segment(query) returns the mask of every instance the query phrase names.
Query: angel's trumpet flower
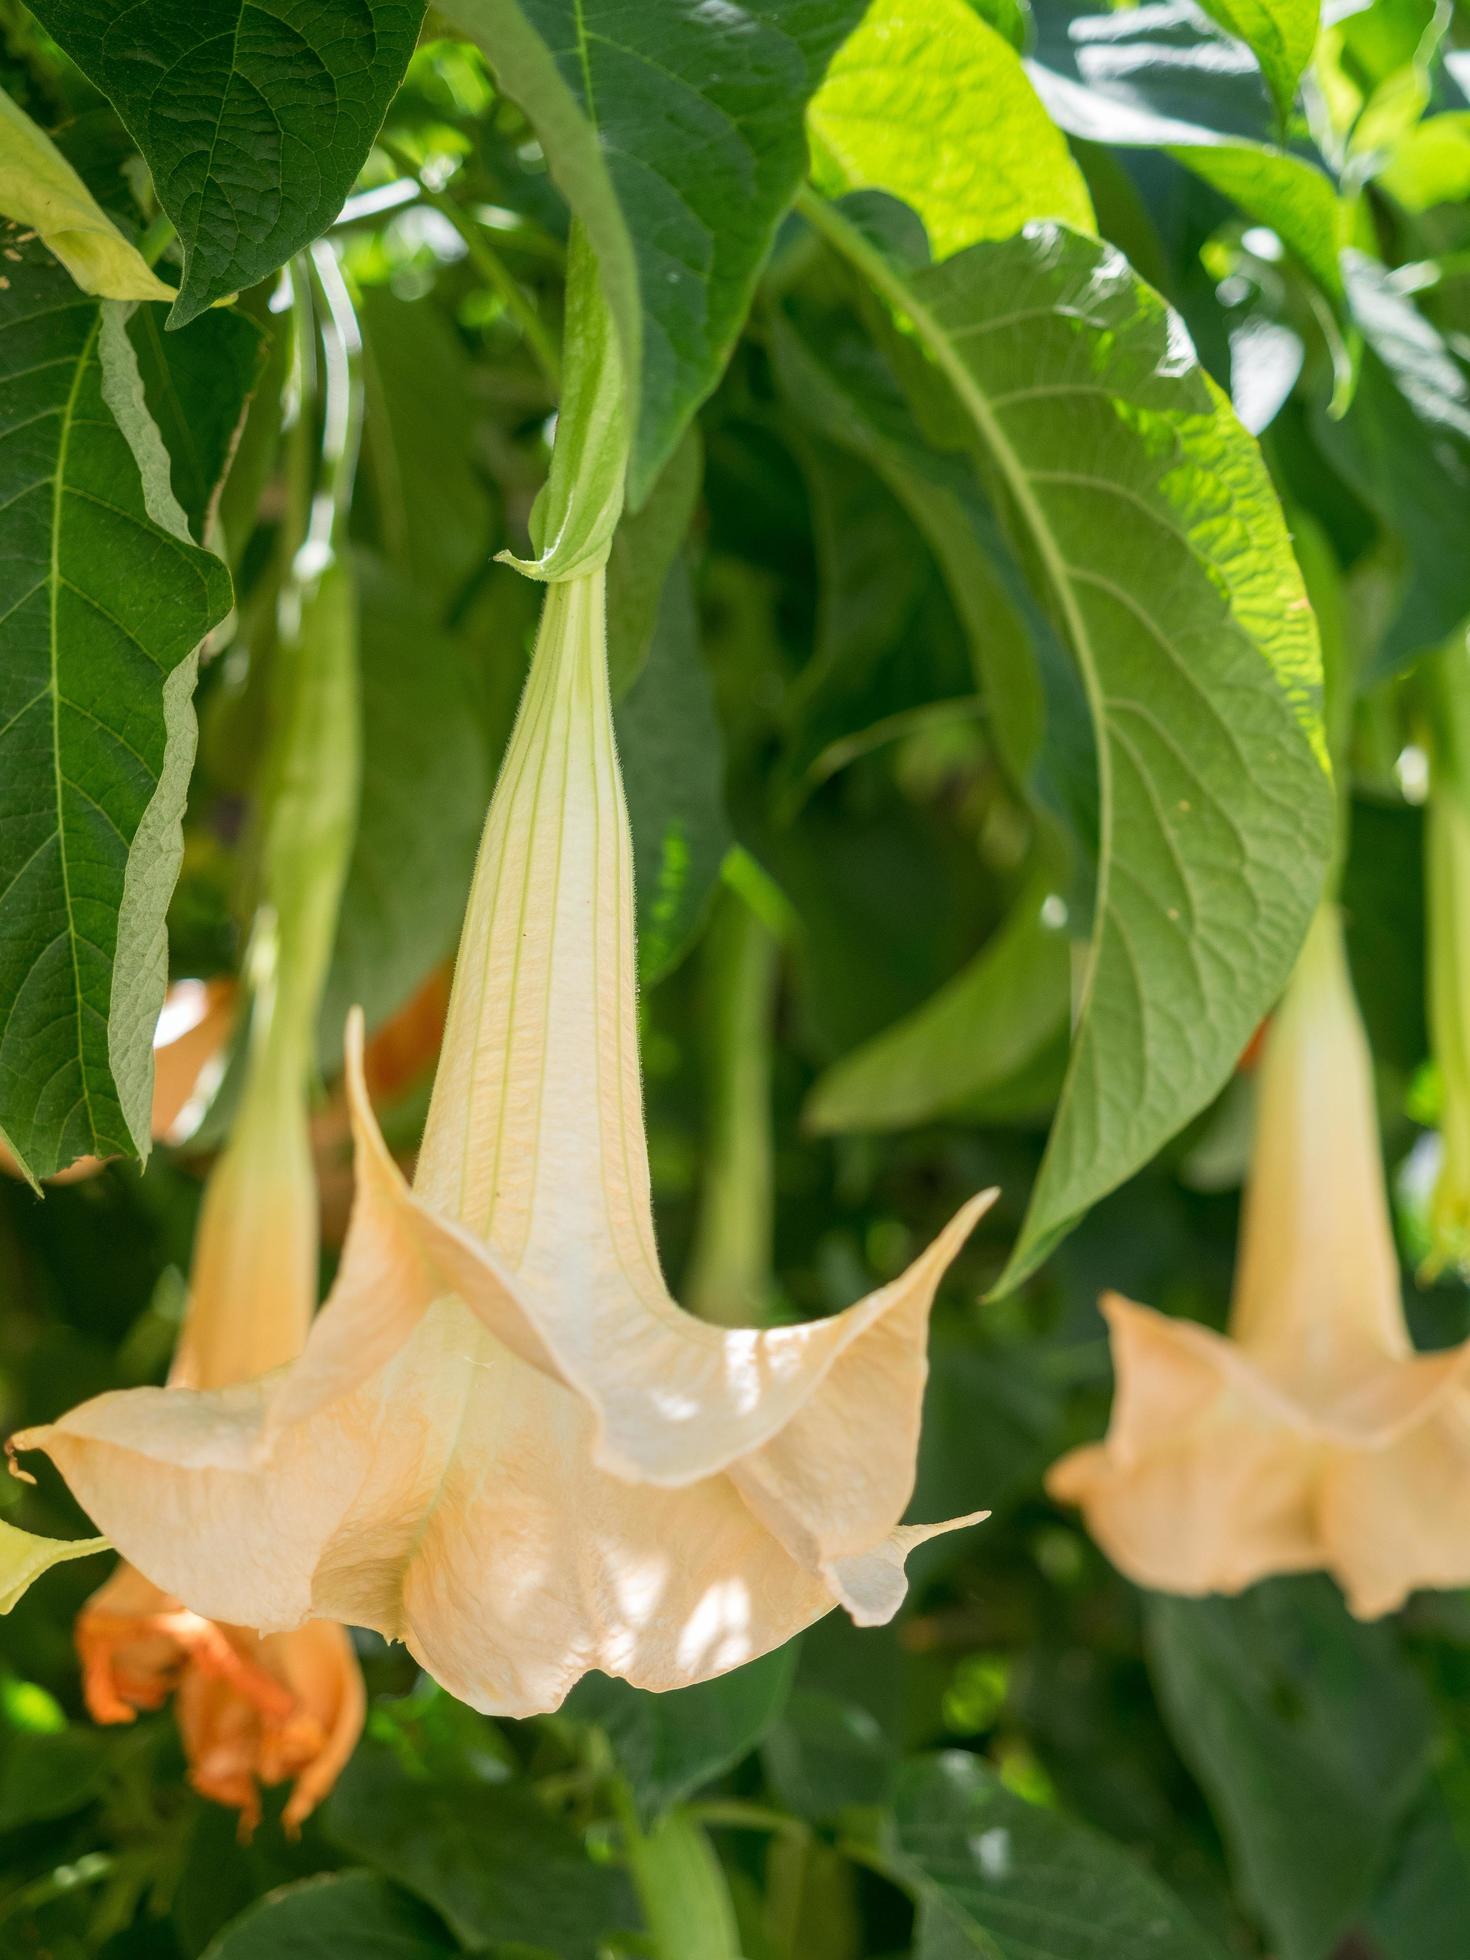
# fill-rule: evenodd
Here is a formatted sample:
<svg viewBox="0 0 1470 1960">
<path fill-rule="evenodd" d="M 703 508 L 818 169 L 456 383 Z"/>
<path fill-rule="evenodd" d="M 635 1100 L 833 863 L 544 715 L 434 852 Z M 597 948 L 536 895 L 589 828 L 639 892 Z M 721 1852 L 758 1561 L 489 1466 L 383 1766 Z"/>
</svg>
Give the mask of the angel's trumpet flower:
<svg viewBox="0 0 1470 1960">
<path fill-rule="evenodd" d="M 945 1527 L 900 1524 L 913 1484 L 932 1293 L 992 1193 L 971 1201 L 904 1276 L 830 1321 L 760 1330 L 718 1328 L 686 1314 L 667 1293 L 655 1249 L 638 1065 L 630 837 L 614 746 L 605 652 L 603 571 L 598 566 L 549 585 L 532 671 L 488 819 L 461 945 L 441 1062 L 412 1191 L 383 1145 L 362 1086 L 359 1025 L 348 1042 L 359 1190 L 338 1281 L 298 1364 L 250 1387 L 213 1392 L 143 1390 L 100 1397 L 19 1442 L 49 1450 L 86 1508 L 140 1569 L 205 1616 L 280 1630 L 317 1616 L 362 1624 L 401 1641 L 455 1695 L 498 1715 L 549 1711 L 593 1667 L 662 1690 L 710 1677 L 772 1648 L 840 1601 L 861 1624 L 887 1620 L 902 1600 L 907 1549 Z"/>
<path fill-rule="evenodd" d="M 1380 1150 L 1367 1042 L 1351 987 L 1336 910 L 1320 911 L 1267 1039 L 1228 1337 L 1111 1296 L 1104 1301 L 1118 1379 L 1113 1417 L 1105 1442 L 1073 1451 L 1054 1466 L 1047 1483 L 1054 1496 L 1080 1505 L 1090 1530 L 1118 1567 L 1141 1585 L 1179 1594 L 1234 1593 L 1270 1574 L 1326 1569 L 1337 1578 L 1354 1613 L 1367 1619 L 1394 1609 L 1414 1587 L 1470 1584 L 1470 1347 L 1416 1355 L 1406 1330 Z"/>
</svg>

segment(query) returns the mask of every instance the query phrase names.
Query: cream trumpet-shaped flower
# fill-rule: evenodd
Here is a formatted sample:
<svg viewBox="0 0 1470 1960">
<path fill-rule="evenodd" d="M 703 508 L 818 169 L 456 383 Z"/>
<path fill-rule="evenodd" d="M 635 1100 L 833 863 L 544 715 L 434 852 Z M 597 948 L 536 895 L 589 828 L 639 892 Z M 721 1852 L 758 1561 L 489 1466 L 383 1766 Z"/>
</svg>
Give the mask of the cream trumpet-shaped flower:
<svg viewBox="0 0 1470 1960">
<path fill-rule="evenodd" d="M 840 1601 L 861 1624 L 887 1620 L 903 1598 L 906 1551 L 945 1526 L 900 1525 L 914 1482 L 930 1305 L 938 1280 L 993 1193 L 972 1200 L 902 1278 L 831 1320 L 759 1331 L 716 1327 L 689 1316 L 668 1295 L 655 1252 L 637 1048 L 630 837 L 614 746 L 605 652 L 603 575 L 600 568 L 549 586 L 531 674 L 489 815 L 460 949 L 445 1041 L 413 1190 L 406 1186 L 378 1134 L 361 1082 L 360 1024 L 349 1042 L 358 1189 L 339 1279 L 298 1364 L 251 1386 L 210 1393 L 146 1390 L 100 1397 L 18 1442 L 49 1451 L 88 1510 L 138 1567 L 203 1615 L 280 1630 L 314 1616 L 363 1624 L 401 1641 L 456 1696 L 497 1715 L 549 1711 L 593 1667 L 657 1690 L 708 1678 L 774 1647 Z"/>
<path fill-rule="evenodd" d="M 1320 910 L 1267 1038 L 1228 1338 L 1111 1295 L 1105 1301 L 1118 1384 L 1107 1439 L 1062 1457 L 1047 1478 L 1053 1496 L 1080 1505 L 1091 1533 L 1121 1570 L 1142 1585 L 1185 1595 L 1237 1592 L 1269 1574 L 1326 1569 L 1336 1577 L 1354 1614 L 1367 1619 L 1396 1608 L 1413 1588 L 1470 1583 L 1470 1347 L 1416 1355 L 1406 1330 L 1382 1164 L 1367 1042 L 1351 988 L 1337 911 Z"/>
<path fill-rule="evenodd" d="M 192 1784 L 204 1795 L 238 1809 L 247 1833 L 260 1817 L 259 1785 L 294 1780 L 282 1820 L 292 1832 L 331 1788 L 361 1734 L 366 1702 L 360 1670 L 344 1627 L 319 1621 L 263 1637 L 247 1626 L 206 1619 L 126 1562 L 88 1599 L 77 1620 L 76 1637 L 88 1710 L 99 1723 L 130 1722 L 137 1711 L 159 1708 L 172 1694 Z M 257 991 L 246 1082 L 238 1118 L 206 1186 L 195 1243 L 188 1309 L 169 1380 L 175 1389 L 215 1390 L 256 1377 L 295 1358 L 303 1348 L 316 1297 L 316 1203 L 299 1041 L 276 1012 L 274 979 Z"/>
</svg>

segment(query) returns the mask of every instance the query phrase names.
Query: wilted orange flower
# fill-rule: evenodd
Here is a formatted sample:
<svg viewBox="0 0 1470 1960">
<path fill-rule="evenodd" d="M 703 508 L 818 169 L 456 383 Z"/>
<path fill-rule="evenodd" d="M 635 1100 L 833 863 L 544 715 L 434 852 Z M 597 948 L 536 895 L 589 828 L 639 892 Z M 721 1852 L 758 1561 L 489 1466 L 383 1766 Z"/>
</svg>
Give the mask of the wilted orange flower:
<svg viewBox="0 0 1470 1960">
<path fill-rule="evenodd" d="M 1416 1587 L 1470 1584 L 1470 1347 L 1416 1355 L 1406 1329 L 1383 1171 L 1367 1041 L 1352 992 L 1337 911 L 1320 911 L 1266 1041 L 1228 1338 L 1111 1295 L 1105 1299 L 1118 1386 L 1106 1441 L 1069 1453 L 1049 1473 L 1051 1494 L 1081 1506 L 1090 1530 L 1118 1567 L 1140 1584 L 1177 1594 L 1235 1593 L 1269 1574 L 1326 1569 L 1338 1579 L 1355 1614 L 1368 1619 L 1393 1609 Z"/>
<path fill-rule="evenodd" d="M 218 1624 L 192 1613 L 125 1564 L 88 1600 L 77 1620 L 76 1637 L 87 1707 L 94 1720 L 106 1724 L 132 1721 L 137 1711 L 159 1709 L 172 1694 L 192 1784 L 202 1795 L 240 1811 L 243 1831 L 252 1831 L 260 1817 L 260 1786 L 295 1779 L 282 1816 L 287 1831 L 295 1831 L 333 1785 L 360 1737 L 366 1709 L 362 1676 L 345 1627 L 317 1621 L 283 1634 L 261 1636 L 248 1629 Z"/>
<path fill-rule="evenodd" d="M 862 1624 L 887 1620 L 903 1599 L 905 1552 L 941 1527 L 899 1524 L 913 1487 L 931 1302 L 939 1277 L 993 1193 L 972 1201 L 903 1277 L 832 1320 L 760 1331 L 716 1327 L 686 1314 L 667 1293 L 655 1250 L 638 1062 L 630 838 L 614 746 L 605 652 L 603 572 L 598 568 L 549 586 L 533 668 L 491 809 L 462 939 L 441 1063 L 412 1191 L 383 1147 L 361 1079 L 360 1026 L 349 1043 L 358 1193 L 338 1281 L 297 1365 L 248 1387 L 209 1392 L 143 1390 L 101 1397 L 18 1442 L 50 1451 L 86 1508 L 140 1569 L 203 1615 L 278 1631 L 318 1616 L 362 1624 L 403 1642 L 454 1694 L 491 1713 L 549 1710 L 592 1667 L 662 1690 L 710 1677 L 773 1647 L 839 1602 Z"/>
</svg>

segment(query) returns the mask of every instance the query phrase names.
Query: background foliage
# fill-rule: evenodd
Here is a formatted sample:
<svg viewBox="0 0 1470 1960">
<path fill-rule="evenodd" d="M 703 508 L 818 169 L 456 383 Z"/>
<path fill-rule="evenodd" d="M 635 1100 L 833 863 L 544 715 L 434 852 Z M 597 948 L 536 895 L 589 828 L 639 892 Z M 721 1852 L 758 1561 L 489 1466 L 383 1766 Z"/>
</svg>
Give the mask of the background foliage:
<svg viewBox="0 0 1470 1960">
<path fill-rule="evenodd" d="M 593 1678 L 557 1716 L 515 1725 L 475 1716 L 365 1638 L 373 1713 L 359 1756 L 296 1844 L 268 1819 L 251 1844 L 187 1789 L 170 1719 L 99 1733 L 81 1717 L 69 1621 L 97 1574 L 64 1566 L 0 1626 L 0 1953 L 122 1958 L 655 1954 L 661 1960 L 1219 1960 L 1429 1960 L 1460 1951 L 1470 1902 L 1470 1620 L 1462 1596 L 1423 1596 L 1389 1624 L 1355 1624 L 1326 1580 L 1274 1581 L 1233 1602 L 1141 1598 L 1040 1493 L 1043 1467 L 1103 1424 L 1109 1386 L 1101 1287 L 1219 1323 L 1227 1295 L 1251 1087 L 1235 1061 L 1285 976 L 1332 847 L 1306 580 L 1320 630 L 1350 822 L 1344 901 L 1410 1254 L 1438 1091 L 1426 1061 L 1413 666 L 1470 616 L 1470 14 L 1445 0 L 1168 0 L 1111 11 L 1091 0 L 762 0 L 745 11 L 590 0 L 452 0 L 424 23 L 408 0 L 193 9 L 186 121 L 146 50 L 181 11 L 67 0 L 3 1 L 0 76 L 179 295 L 124 317 L 81 294 L 33 240 L 7 246 L 1 291 L 0 1128 L 39 1177 L 84 1151 L 134 1153 L 147 1133 L 147 1037 L 164 967 L 199 976 L 237 971 L 247 920 L 289 482 L 290 345 L 277 268 L 325 231 L 352 287 L 363 341 L 364 435 L 350 518 L 361 601 L 362 803 L 320 1036 L 322 1180 L 340 1231 L 346 1148 L 330 1097 L 349 1003 L 384 1025 L 451 956 L 483 809 L 523 676 L 538 593 L 492 554 L 523 550 L 549 455 L 569 208 L 596 251 L 638 411 L 632 499 L 610 569 L 610 646 L 637 855 L 645 1066 L 660 1241 L 670 1273 L 707 1312 L 815 1316 L 896 1272 L 965 1194 L 995 1181 L 1004 1194 L 944 1289 L 915 1516 L 993 1507 L 991 1523 L 925 1550 L 901 1621 L 859 1634 L 838 1616 L 738 1676 L 657 1700 Z M 7 1430 L 167 1366 L 207 1154 L 226 1117 L 229 1083 L 193 1145 L 47 1192 L 0 1188 L 0 1391 Z M 1440 1347 L 1470 1329 L 1463 1286 L 1405 1283 L 1417 1339 Z M 79 1529 L 56 1479 L 0 1493 L 12 1522 Z M 50 392 L 86 409 L 63 456 L 15 441 Z M 394 1143 L 413 1148 L 432 1058 L 421 1052 L 382 1113 Z M 50 549 L 65 497 L 105 499 L 73 563 Z M 170 829 L 188 790 L 177 884 Z"/>
</svg>

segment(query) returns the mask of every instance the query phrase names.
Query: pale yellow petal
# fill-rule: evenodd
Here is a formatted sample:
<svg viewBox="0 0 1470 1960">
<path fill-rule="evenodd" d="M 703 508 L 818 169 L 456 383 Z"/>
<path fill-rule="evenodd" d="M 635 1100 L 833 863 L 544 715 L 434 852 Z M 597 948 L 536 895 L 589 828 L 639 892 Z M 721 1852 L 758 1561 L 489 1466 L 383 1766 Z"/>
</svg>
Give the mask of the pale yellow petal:
<svg viewBox="0 0 1470 1960">
<path fill-rule="evenodd" d="M 1267 1574 L 1310 1569 L 1322 1562 L 1314 1506 L 1324 1446 L 1304 1420 L 1229 1342 L 1199 1326 L 1174 1320 L 1111 1295 L 1105 1304 L 1112 1332 L 1117 1391 L 1107 1441 L 1066 1454 L 1048 1473 L 1047 1486 L 1054 1498 L 1080 1506 L 1091 1534 L 1121 1571 L 1140 1584 L 1187 1595 L 1239 1590 Z"/>
<path fill-rule="evenodd" d="M 933 1524 L 897 1526 L 872 1551 L 831 1560 L 823 1570 L 839 1600 L 856 1625 L 864 1628 L 888 1623 L 898 1611 L 907 1593 L 906 1559 L 911 1551 L 939 1536 L 984 1522 L 991 1514 L 986 1510 Z"/>
<path fill-rule="evenodd" d="M 67 269 L 83 291 L 113 299 L 170 299 L 174 290 L 162 282 L 101 209 L 78 174 L 40 128 L 4 92 L 0 90 L 0 214 L 34 230 Z"/>
<path fill-rule="evenodd" d="M 1325 1559 L 1341 1585 L 1353 1613 L 1366 1620 L 1396 1609 L 1415 1588 L 1470 1586 L 1470 1397 L 1461 1392 L 1440 1399 L 1425 1421 L 1403 1430 L 1384 1449 L 1335 1452 L 1323 1480 L 1320 1510 Z"/>
</svg>

